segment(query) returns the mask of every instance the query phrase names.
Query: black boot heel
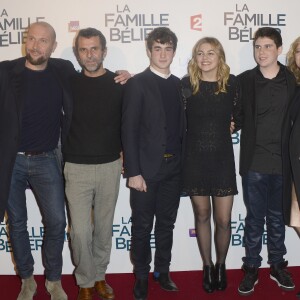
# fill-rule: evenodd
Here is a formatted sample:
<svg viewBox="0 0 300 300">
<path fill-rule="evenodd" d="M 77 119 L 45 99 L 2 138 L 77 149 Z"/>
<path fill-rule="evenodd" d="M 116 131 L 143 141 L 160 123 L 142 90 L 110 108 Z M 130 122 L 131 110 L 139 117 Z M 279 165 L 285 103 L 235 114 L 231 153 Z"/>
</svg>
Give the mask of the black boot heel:
<svg viewBox="0 0 300 300">
<path fill-rule="evenodd" d="M 216 271 L 216 289 L 220 291 L 221 291 L 225 290 L 227 286 L 227 282 L 226 269 L 225 264 L 221 264 L 217 263 L 215 267 Z"/>
<path fill-rule="evenodd" d="M 205 265 L 203 268 L 203 281 L 202 286 L 203 284 L 203 289 L 208 293 L 212 293 L 215 289 L 216 288 L 215 283 L 215 270 L 213 265 Z"/>
</svg>

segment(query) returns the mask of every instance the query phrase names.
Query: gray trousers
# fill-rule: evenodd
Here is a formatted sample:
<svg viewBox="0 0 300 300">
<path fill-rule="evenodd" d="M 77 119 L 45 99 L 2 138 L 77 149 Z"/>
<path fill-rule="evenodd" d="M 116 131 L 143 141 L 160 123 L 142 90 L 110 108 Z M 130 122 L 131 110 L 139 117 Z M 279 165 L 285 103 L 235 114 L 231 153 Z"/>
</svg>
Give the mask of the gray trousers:
<svg viewBox="0 0 300 300">
<path fill-rule="evenodd" d="M 122 164 L 121 158 L 110 163 L 90 165 L 69 163 L 65 164 L 64 172 L 66 184 L 66 194 L 69 207 L 71 222 L 71 229 L 70 233 L 72 254 L 75 267 L 75 275 L 77 283 L 80 287 L 93 287 L 96 281 L 105 280 L 105 274 L 110 258 L 112 243 L 112 228 L 115 208 L 118 197 Z"/>
</svg>

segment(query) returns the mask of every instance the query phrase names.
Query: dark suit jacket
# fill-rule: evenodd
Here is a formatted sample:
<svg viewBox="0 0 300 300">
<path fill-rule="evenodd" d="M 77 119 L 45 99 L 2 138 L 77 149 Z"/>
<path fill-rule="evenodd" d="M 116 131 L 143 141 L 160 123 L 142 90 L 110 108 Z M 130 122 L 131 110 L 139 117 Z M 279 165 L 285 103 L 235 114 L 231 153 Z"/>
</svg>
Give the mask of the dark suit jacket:
<svg viewBox="0 0 300 300">
<path fill-rule="evenodd" d="M 292 181 L 294 184 L 298 202 L 300 206 L 300 88 L 299 86 L 293 101 L 290 107 L 285 129 L 285 139 L 283 156 L 284 174 L 283 172 L 284 180 L 283 190 L 284 196 L 284 217 L 286 225 L 290 225 L 291 201 Z"/>
<path fill-rule="evenodd" d="M 20 132 L 22 121 L 22 104 L 20 100 L 21 86 L 21 75 L 25 68 L 25 57 L 10 61 L 4 61 L 0 63 L 0 159 L 0 221 L 2 221 L 4 216 L 9 194 L 12 172 L 18 149 L 20 136 Z M 48 67 L 52 69 L 57 79 L 63 90 L 62 131 L 62 142 L 63 142 L 69 128 L 71 119 L 72 103 L 71 94 L 68 82 L 70 76 L 76 72 L 71 62 L 61 59 L 49 58 Z"/>
<path fill-rule="evenodd" d="M 256 118 L 255 79 L 255 75 L 257 71 L 258 66 L 253 69 L 245 71 L 238 76 L 241 88 L 241 92 L 242 110 L 243 120 L 241 133 L 240 152 L 240 166 L 239 171 L 242 176 L 248 172 L 251 165 L 254 154 L 255 147 L 256 143 Z M 295 79 L 292 73 L 284 66 L 287 83 L 288 97 L 288 103 L 287 108 L 291 102 L 293 98 L 296 86 Z M 283 129 L 286 125 L 286 117 L 283 122 Z M 285 139 L 284 133 L 284 129 L 282 132 L 282 138 Z M 287 112 L 283 112 L 284 114 Z"/>
<path fill-rule="evenodd" d="M 132 177 L 137 175 L 141 175 L 146 179 L 150 179 L 156 175 L 161 165 L 166 148 L 167 137 L 166 134 L 166 119 L 163 104 L 158 86 L 153 74 L 149 68 L 143 72 L 136 75 L 126 83 L 125 94 L 123 99 L 122 132 L 122 140 L 124 155 L 124 177 Z M 180 134 L 183 141 L 185 133 L 185 121 L 183 103 L 181 93 L 180 80 L 176 77 L 171 75 L 174 82 L 178 89 L 178 101 L 181 101 L 181 109 L 180 126 L 181 130 Z"/>
</svg>

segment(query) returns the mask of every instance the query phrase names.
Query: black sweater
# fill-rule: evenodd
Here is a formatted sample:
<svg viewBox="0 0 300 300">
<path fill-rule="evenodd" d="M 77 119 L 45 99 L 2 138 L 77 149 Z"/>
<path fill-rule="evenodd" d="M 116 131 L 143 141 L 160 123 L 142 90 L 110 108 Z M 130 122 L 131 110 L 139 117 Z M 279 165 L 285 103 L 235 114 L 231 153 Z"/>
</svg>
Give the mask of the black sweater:
<svg viewBox="0 0 300 300">
<path fill-rule="evenodd" d="M 97 77 L 86 77 L 83 73 L 79 74 L 73 78 L 71 84 L 74 101 L 73 111 L 71 125 L 64 149 L 64 158 L 66 162 L 82 164 L 98 164 L 112 162 L 120 157 L 121 145 L 120 129 L 121 123 L 121 110 L 123 90 L 122 85 L 114 83 L 114 77 L 117 75 L 107 70 L 104 75 Z"/>
</svg>

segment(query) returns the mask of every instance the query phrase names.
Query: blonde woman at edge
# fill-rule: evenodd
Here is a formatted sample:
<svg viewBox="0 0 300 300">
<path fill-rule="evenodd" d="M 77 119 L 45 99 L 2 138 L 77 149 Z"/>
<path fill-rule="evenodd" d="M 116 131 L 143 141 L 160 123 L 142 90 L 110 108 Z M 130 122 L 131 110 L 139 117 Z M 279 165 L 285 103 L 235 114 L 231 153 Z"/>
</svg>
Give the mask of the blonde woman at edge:
<svg viewBox="0 0 300 300">
<path fill-rule="evenodd" d="M 294 75 L 296 79 L 297 87 L 294 99 L 289 109 L 289 115 L 290 119 L 288 123 L 292 125 L 286 130 L 290 131 L 286 135 L 288 138 L 285 143 L 283 148 L 285 152 L 283 159 L 284 172 L 283 175 L 285 179 L 283 187 L 284 187 L 284 214 L 285 224 L 294 228 L 300 238 L 300 212 L 299 208 L 300 202 L 300 167 L 299 163 L 300 143 L 300 35 L 291 45 L 287 55 L 287 67 Z M 300 291 L 296 296 L 300 298 Z"/>
<path fill-rule="evenodd" d="M 233 148 L 232 144 L 231 133 L 240 129 L 241 123 L 241 105 L 239 99 L 239 89 L 235 76 L 231 75 L 229 67 L 225 61 L 225 55 L 222 45 L 216 38 L 206 37 L 199 40 L 195 45 L 192 52 L 192 57 L 188 65 L 188 76 L 182 79 L 183 92 L 186 96 L 187 140 L 184 162 L 183 183 L 183 194 L 191 197 L 194 212 L 198 244 L 203 263 L 203 289 L 208 293 L 218 290 L 226 290 L 227 284 L 225 262 L 229 246 L 231 235 L 230 223 L 233 198 L 237 193 L 236 178 Z M 215 231 L 214 235 L 216 255 L 216 265 L 212 261 L 212 253 L 211 244 L 212 238 L 211 215 L 215 225 Z M 234 128 L 229 126 L 234 122 Z"/>
<path fill-rule="evenodd" d="M 286 130 L 290 131 L 286 135 L 288 138 L 283 147 L 285 155 L 283 157 L 283 161 L 284 171 L 283 175 L 285 179 L 283 187 L 284 187 L 284 217 L 286 225 L 292 226 L 300 238 L 300 211 L 299 207 L 300 203 L 300 166 L 299 162 L 300 144 L 300 35 L 291 45 L 287 55 L 287 67 L 294 75 L 296 79 L 297 87 L 294 99 L 289 109 L 289 123 L 291 126 Z M 300 297 L 300 292 L 298 292 L 297 297 Z"/>
</svg>

